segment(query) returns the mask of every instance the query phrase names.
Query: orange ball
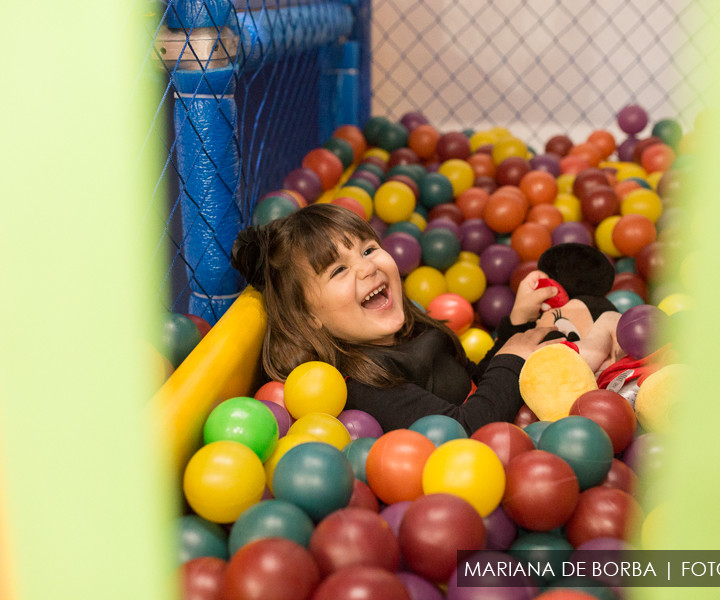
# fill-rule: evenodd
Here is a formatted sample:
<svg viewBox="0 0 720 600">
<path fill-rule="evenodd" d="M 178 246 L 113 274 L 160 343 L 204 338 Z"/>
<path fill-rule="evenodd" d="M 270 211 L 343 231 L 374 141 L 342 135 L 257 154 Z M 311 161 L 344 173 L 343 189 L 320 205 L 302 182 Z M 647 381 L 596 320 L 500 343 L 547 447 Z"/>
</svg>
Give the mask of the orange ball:
<svg viewBox="0 0 720 600">
<path fill-rule="evenodd" d="M 584 158 L 590 166 L 594 167 L 598 166 L 603 157 L 600 149 L 594 144 L 590 142 L 586 142 L 573 146 L 570 150 L 568 154 L 569 157 L 577 157 Z"/>
<path fill-rule="evenodd" d="M 623 255 L 632 257 L 649 244 L 655 241 L 657 237 L 657 233 L 655 225 L 648 217 L 635 213 L 622 216 L 617 222 L 612 230 L 612 243 Z"/>
<path fill-rule="evenodd" d="M 335 186 L 339 181 L 343 171 L 343 166 L 339 157 L 329 150 L 325 148 L 315 148 L 306 154 L 302 161 L 302 167 L 308 168 L 316 173 L 320 179 L 323 190 L 326 191 Z"/>
<path fill-rule="evenodd" d="M 663 172 L 669 170 L 676 158 L 675 153 L 672 148 L 664 144 L 654 144 L 650 146 L 642 152 L 640 161 L 643 168 L 649 173 L 660 171 Z"/>
<path fill-rule="evenodd" d="M 488 227 L 497 233 L 510 233 L 515 229 L 524 221 L 527 210 L 527 202 L 517 195 L 511 193 L 496 191 L 489 198 L 484 210 L 483 217 Z"/>
<path fill-rule="evenodd" d="M 537 171 L 531 171 L 524 175 L 520 182 L 519 188 L 526 196 L 531 206 L 539 204 L 550 204 L 555 200 L 558 190 L 557 182 L 554 176 L 545 171 L 535 170 Z"/>
<path fill-rule="evenodd" d="M 348 142 L 351 146 L 353 150 L 353 162 L 358 163 L 367 149 L 367 143 L 361 129 L 354 125 L 344 125 L 337 128 L 331 136 L 342 139 Z"/>
<path fill-rule="evenodd" d="M 564 157 L 560 161 L 560 165 L 561 173 L 566 174 L 576 174 L 591 166 L 585 157 L 574 155 L 569 155 Z"/>
<path fill-rule="evenodd" d="M 489 198 L 489 194 L 485 189 L 477 187 L 473 187 L 463 192 L 455 199 L 455 203 L 460 209 L 463 215 L 464 219 L 483 218 L 484 209 Z"/>
<path fill-rule="evenodd" d="M 364 220 L 367 220 L 367 216 L 366 212 L 364 208 L 359 201 L 354 198 L 346 196 L 341 196 L 333 199 L 330 203 L 341 206 L 350 210 L 355 213 Z"/>
<path fill-rule="evenodd" d="M 417 156 L 423 159 L 427 159 L 431 157 L 435 154 L 437 143 L 440 138 L 440 133 L 436 128 L 428 124 L 423 124 L 418 126 L 410 132 L 408 139 L 408 147 L 415 152 Z"/>
<path fill-rule="evenodd" d="M 620 181 L 614 184 L 613 187 L 619 200 L 621 200 L 629 193 L 633 191 L 642 187 L 638 182 L 630 179 Z"/>
<path fill-rule="evenodd" d="M 616 150 L 616 142 L 612 134 L 606 130 L 595 130 L 587 137 L 587 142 L 594 144 L 600 151 L 602 158 L 607 158 Z"/>
<path fill-rule="evenodd" d="M 429 438 L 418 432 L 407 429 L 396 429 L 382 435 L 371 446 L 366 459 L 366 474 L 367 482 L 374 494 L 387 505 L 401 501 L 411 501 L 423 495 L 422 478 L 423 470 L 428 459 L 435 449 L 435 445 Z"/>
<path fill-rule="evenodd" d="M 531 261 L 539 259 L 540 255 L 552 245 L 552 238 L 549 230 L 545 227 L 537 223 L 525 223 L 518 226 L 511 235 L 511 247 L 517 252 L 520 257 L 521 261 Z"/>
<path fill-rule="evenodd" d="M 470 156 L 466 159 L 474 171 L 476 178 L 482 176 L 488 176 L 494 179 L 496 167 L 491 155 L 483 152 L 479 152 Z"/>
<path fill-rule="evenodd" d="M 551 233 L 556 227 L 564 222 L 564 218 L 562 212 L 553 204 L 537 204 L 539 205 L 532 206 L 526 216 L 526 222 L 531 223 L 537 223 L 547 228 Z"/>
<path fill-rule="evenodd" d="M 475 317 L 472 303 L 459 294 L 449 292 L 435 297 L 430 302 L 427 307 L 426 311 L 429 316 L 444 322 L 455 334 L 460 335 L 470 328 Z"/>
</svg>

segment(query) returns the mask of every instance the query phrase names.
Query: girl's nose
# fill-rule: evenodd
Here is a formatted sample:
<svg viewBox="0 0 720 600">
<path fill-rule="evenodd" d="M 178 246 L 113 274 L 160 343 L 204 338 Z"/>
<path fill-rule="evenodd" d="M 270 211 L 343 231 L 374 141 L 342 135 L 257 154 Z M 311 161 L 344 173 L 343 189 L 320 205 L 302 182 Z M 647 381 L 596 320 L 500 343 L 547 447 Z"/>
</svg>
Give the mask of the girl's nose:
<svg viewBox="0 0 720 600">
<path fill-rule="evenodd" d="M 370 258 L 366 258 L 361 261 L 358 270 L 361 277 L 367 277 L 375 274 L 378 268 L 374 261 Z"/>
</svg>

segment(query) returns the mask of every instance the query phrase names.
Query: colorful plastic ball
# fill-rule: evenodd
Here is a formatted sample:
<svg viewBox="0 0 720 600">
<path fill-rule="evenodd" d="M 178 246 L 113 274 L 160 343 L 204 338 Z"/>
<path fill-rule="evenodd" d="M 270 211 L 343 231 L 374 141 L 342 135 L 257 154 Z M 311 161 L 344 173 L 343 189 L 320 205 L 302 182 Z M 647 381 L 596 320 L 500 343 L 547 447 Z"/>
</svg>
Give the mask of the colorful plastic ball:
<svg viewBox="0 0 720 600">
<path fill-rule="evenodd" d="M 570 589 L 549 588 L 536 597 L 536 600 L 616 600 L 616 595 L 608 588 L 600 588 L 593 581 L 593 586 L 586 589 L 578 589 L 574 587 Z M 599 588 L 606 590 L 606 596 L 598 596 L 596 592 Z"/>
<path fill-rule="evenodd" d="M 354 198 L 343 196 L 338 196 L 340 197 L 333 198 L 330 203 L 343 207 L 353 212 L 363 219 L 367 219 L 367 214 L 364 207 L 359 201 Z"/>
<path fill-rule="evenodd" d="M 568 541 L 576 548 L 584 543 L 596 538 L 609 537 L 625 540 L 629 539 L 633 528 L 640 525 L 643 514 L 639 504 L 631 495 L 618 489 L 601 486 L 597 486 L 586 490 L 580 494 L 575 512 L 565 525 L 565 531 Z"/>
<path fill-rule="evenodd" d="M 497 190 L 498 186 L 495 181 L 493 177 L 482 175 L 475 178 L 474 186 L 484 190 L 489 194 L 493 193 Z"/>
<path fill-rule="evenodd" d="M 405 184 L 397 181 L 388 181 L 380 186 L 375 193 L 374 200 L 374 206 L 375 212 L 381 219 L 387 223 L 395 223 L 401 221 L 406 221 L 412 214 L 415 208 L 416 202 L 415 196 L 411 188 Z"/>
<path fill-rule="evenodd" d="M 486 288 L 487 283 L 485 275 L 479 265 L 459 260 L 447 270 L 445 276 L 448 286 L 449 293 L 453 294 L 457 294 L 461 296 L 470 303 L 476 302 L 482 295 Z"/>
<path fill-rule="evenodd" d="M 648 115 L 644 108 L 643 108 L 638 105 L 627 105 L 620 110 L 617 116 L 617 123 L 621 130 L 629 135 L 634 135 L 640 132 L 646 127 L 648 120 Z"/>
<path fill-rule="evenodd" d="M 579 243 L 588 245 L 592 245 L 593 240 L 589 229 L 581 223 L 576 221 L 569 221 L 561 224 L 552 231 L 551 237 L 553 245 L 568 243 Z"/>
<path fill-rule="evenodd" d="M 577 398 L 570 408 L 569 414 L 582 416 L 590 419 L 602 427 L 611 440 L 614 455 L 622 452 L 632 441 L 635 434 L 637 423 L 636 417 L 632 407 L 628 401 L 618 393 L 607 389 L 600 389 L 586 392 Z"/>
<path fill-rule="evenodd" d="M 353 484 L 353 492 L 347 506 L 349 508 L 357 508 L 371 511 L 376 514 L 379 513 L 380 508 L 380 504 L 377 498 L 367 484 L 359 479 L 355 478 Z"/>
<path fill-rule="evenodd" d="M 420 497 L 412 502 L 405 512 L 399 529 L 399 541 L 403 557 L 413 572 L 431 581 L 443 583 L 451 576 L 458 563 L 458 549 L 473 551 L 483 549 L 485 542 L 485 529 L 483 520 L 473 505 L 462 498 L 452 494 L 436 493 Z"/>
<path fill-rule="evenodd" d="M 383 235 L 387 236 L 397 232 L 409 234 L 419 241 L 423 231 L 414 223 L 408 220 L 397 222 L 388 226 Z"/>
<path fill-rule="evenodd" d="M 452 220 L 456 224 L 459 226 L 464 222 L 465 218 L 461 209 L 454 203 L 447 203 L 438 205 L 429 211 L 428 216 L 429 221 L 431 222 L 440 218 Z"/>
<path fill-rule="evenodd" d="M 599 185 L 588 191 L 581 198 L 581 205 L 582 213 L 585 219 L 592 224 L 596 225 L 610 216 L 618 214 L 620 205 L 616 192 L 610 185 Z"/>
<path fill-rule="evenodd" d="M 462 193 L 471 188 L 474 182 L 475 177 L 473 169 L 466 161 L 459 158 L 451 158 L 442 163 L 437 172 L 447 177 L 451 184 L 453 189 L 453 197 L 456 198 Z"/>
<path fill-rule="evenodd" d="M 440 204 L 452 202 L 454 190 L 451 182 L 445 175 L 436 172 L 424 174 L 418 181 L 419 197 L 419 201 L 425 208 L 430 209 Z"/>
<path fill-rule="evenodd" d="M 288 539 L 280 538 L 267 538 L 253 541 L 239 549 L 228 563 L 221 591 L 221 598 L 243 598 L 249 600 L 310 600 L 320 581 L 319 571 L 315 561 L 309 551 L 301 545 Z"/>
<path fill-rule="evenodd" d="M 261 401 L 266 400 L 277 404 L 285 408 L 284 399 L 284 382 L 276 381 L 269 381 L 261 386 L 254 394 L 254 398 Z"/>
<path fill-rule="evenodd" d="M 368 220 L 373 214 L 373 201 L 371 193 L 361 187 L 346 184 L 335 192 L 333 202 L 342 198 L 349 198 L 355 200 L 364 209 L 362 214 L 358 213 L 363 219 Z M 373 189 L 373 194 L 375 193 Z"/>
<path fill-rule="evenodd" d="M 655 223 L 661 215 L 663 210 L 662 201 L 655 191 L 642 188 L 628 193 L 623 199 L 620 206 L 620 211 L 622 215 L 633 214 L 639 214 L 646 217 Z"/>
<path fill-rule="evenodd" d="M 468 437 L 466 431 L 459 422 L 452 418 L 444 415 L 428 415 L 415 421 L 408 429 L 420 433 L 432 441 L 436 447 L 437 447 L 448 441 L 455 439 L 463 439 Z"/>
<path fill-rule="evenodd" d="M 270 409 L 254 398 L 242 397 L 237 397 L 223 401 L 211 411 L 203 427 L 203 436 L 205 445 L 220 440 L 229 440 L 244 444 L 257 454 L 261 461 L 267 460 L 272 453 L 279 438 L 279 428 L 278 423 Z"/>
<path fill-rule="evenodd" d="M 526 158 L 518 156 L 510 156 L 497 165 L 495 176 L 495 180 L 499 186 L 520 186 L 522 180 L 531 170 L 530 164 Z"/>
<path fill-rule="evenodd" d="M 398 231 L 385 236 L 382 241 L 382 247 L 391 255 L 398 267 L 400 275 L 404 277 L 421 265 L 422 253 L 422 248 L 420 243 L 416 238 L 409 234 Z"/>
<path fill-rule="evenodd" d="M 557 135 L 550 138 L 545 145 L 545 152 L 554 154 L 562 157 L 566 155 L 574 145 L 571 139 L 565 135 Z"/>
<path fill-rule="evenodd" d="M 384 600 L 412 600 L 402 582 L 397 575 L 379 567 L 364 565 L 355 565 L 341 569 L 325 578 L 318 587 L 311 600 L 357 600 L 361 599 Z"/>
<path fill-rule="evenodd" d="M 481 551 L 460 561 L 457 568 L 449 579 L 447 589 L 446 600 L 532 600 L 538 595 L 538 589 L 531 575 L 525 575 L 520 567 L 521 561 L 507 553 L 495 551 Z M 471 569 L 485 574 L 481 577 L 470 576 Z"/>
<path fill-rule="evenodd" d="M 323 144 L 323 148 L 329 150 L 340 159 L 343 169 L 345 169 L 351 166 L 354 160 L 354 151 L 352 145 L 347 140 L 337 137 L 332 137 Z"/>
<path fill-rule="evenodd" d="M 515 424 L 504 422 L 495 422 L 484 425 L 471 434 L 471 438 L 484 443 L 492 449 L 498 457 L 505 468 L 507 469 L 509 463 L 514 457 L 525 452 L 536 449 L 532 440 L 525 431 Z"/>
<path fill-rule="evenodd" d="M 648 286 L 644 279 L 636 273 L 630 272 L 622 272 L 615 276 L 611 292 L 622 290 L 630 291 L 642 298 L 645 303 L 648 297 Z"/>
<path fill-rule="evenodd" d="M 406 511 L 413 502 L 409 500 L 395 502 L 384 507 L 379 514 L 386 522 L 397 538 L 399 535 L 399 531 L 402 520 Z"/>
<path fill-rule="evenodd" d="M 470 153 L 470 143 L 466 135 L 461 132 L 449 132 L 440 136 L 436 146 L 436 151 L 441 161 L 446 161 L 452 159 L 465 159 L 469 157 Z"/>
<path fill-rule="evenodd" d="M 495 234 L 482 219 L 476 218 L 465 220 L 461 225 L 462 239 L 461 245 L 462 250 L 472 252 L 479 255 L 489 246 L 495 242 Z"/>
<path fill-rule="evenodd" d="M 496 166 L 490 154 L 482 152 L 477 152 L 467 158 L 467 161 L 473 169 L 476 181 L 480 177 L 487 177 L 490 182 L 494 183 L 494 177 L 496 169 Z"/>
<path fill-rule="evenodd" d="M 687 294 L 681 293 L 671 293 L 658 302 L 657 307 L 669 316 L 682 311 L 693 309 L 695 303 L 693 297 Z"/>
<path fill-rule="evenodd" d="M 197 345 L 202 337 L 195 323 L 189 318 L 181 313 L 168 312 L 161 315 L 159 326 L 158 337 L 156 345 L 160 354 L 168 359 L 173 368 L 177 368 Z"/>
<path fill-rule="evenodd" d="M 510 286 L 513 292 L 516 293 L 522 280 L 531 272 L 537 270 L 537 261 L 525 261 L 520 263 L 513 271 L 510 278 Z"/>
<path fill-rule="evenodd" d="M 310 413 L 322 412 L 336 417 L 344 408 L 347 398 L 347 387 L 343 376 L 335 367 L 320 361 L 310 361 L 300 365 L 291 371 L 286 380 L 284 388 L 285 405 L 289 413 L 296 419 Z"/>
<path fill-rule="evenodd" d="M 633 160 L 634 151 L 637 144 L 639 140 L 636 137 L 631 135 L 622 142 L 617 148 L 617 155 L 620 161 L 624 161 L 625 162 Z"/>
<path fill-rule="evenodd" d="M 348 187 L 358 187 L 362 189 L 371 196 L 374 195 L 376 189 L 380 186 L 382 182 L 379 176 L 370 170 L 365 169 L 363 170 L 358 170 L 354 171 L 350 178 L 343 184 Z"/>
<path fill-rule="evenodd" d="M 190 559 L 179 566 L 179 582 L 183 599 L 190 600 L 219 600 L 222 586 L 227 566 L 227 561 L 218 557 L 204 556 Z"/>
<path fill-rule="evenodd" d="M 510 287 L 506 285 L 492 285 L 488 287 L 483 295 L 475 305 L 477 312 L 482 321 L 489 329 L 493 330 L 497 327 L 504 316 L 508 316 L 511 312 L 515 297 Z"/>
<path fill-rule="evenodd" d="M 551 153 L 546 153 L 537 155 L 531 158 L 529 162 L 532 170 L 535 171 L 545 172 L 549 174 L 555 179 L 560 173 L 560 169 L 559 162 L 561 157 L 559 155 Z"/>
<path fill-rule="evenodd" d="M 428 266 L 421 266 L 409 273 L 404 282 L 404 289 L 409 299 L 416 302 L 426 309 L 432 299 L 439 295 L 447 292 L 447 282 L 442 272 L 434 267 Z"/>
<path fill-rule="evenodd" d="M 661 329 L 667 321 L 668 316 L 655 305 L 643 304 L 631 308 L 621 315 L 616 330 L 617 342 L 625 353 L 637 359 L 645 357 L 659 348 L 662 342 L 659 334 Z"/>
<path fill-rule="evenodd" d="M 304 167 L 300 167 L 289 172 L 284 179 L 282 183 L 282 188 L 297 191 L 310 203 L 314 202 L 319 198 L 323 191 L 322 183 L 319 176 L 311 169 Z"/>
<path fill-rule="evenodd" d="M 399 565 L 400 549 L 397 539 L 383 518 L 377 513 L 364 509 L 350 507 L 338 510 L 322 519 L 316 527 L 310 540 L 309 548 L 317 563 L 322 578 L 345 567 L 362 565 L 379 567 L 391 572 L 396 570 Z"/>
<path fill-rule="evenodd" d="M 468 329 L 473 322 L 474 318 L 474 312 L 472 304 L 469 301 L 458 294 L 448 292 L 437 296 L 430 301 L 427 307 L 427 314 L 431 317 L 445 323 L 456 335 L 460 335 Z"/>
<path fill-rule="evenodd" d="M 626 312 L 629 308 L 643 304 L 644 302 L 643 298 L 631 291 L 627 290 L 617 290 L 609 292 L 605 297 L 612 302 L 618 312 L 622 313 Z"/>
<path fill-rule="evenodd" d="M 553 204 L 562 214 L 565 221 L 568 222 L 580 221 L 582 218 L 582 209 L 580 200 L 571 193 L 559 192 Z"/>
<path fill-rule="evenodd" d="M 428 216 L 429 220 L 423 233 L 425 234 L 434 229 L 443 228 L 449 231 L 460 241 L 462 237 L 462 231 L 459 224 L 452 218 L 448 216 L 432 217 Z M 445 206 L 454 206 L 452 205 L 439 205 L 437 208 Z"/>
<path fill-rule="evenodd" d="M 443 595 L 439 587 L 426 579 L 414 573 L 406 571 L 396 572 L 396 576 L 401 580 L 409 595 L 411 600 L 443 600 Z"/>
<path fill-rule="evenodd" d="M 649 174 L 657 172 L 664 172 L 669 170 L 672 166 L 676 158 L 675 151 L 669 146 L 662 143 L 652 145 L 644 150 L 641 155 L 641 165 Z"/>
<path fill-rule="evenodd" d="M 549 531 L 563 525 L 571 516 L 578 500 L 579 492 L 578 479 L 570 465 L 557 455 L 541 450 L 531 450 L 520 454 L 511 460 L 507 467 L 507 481 L 502 503 L 503 508 L 511 519 L 521 527 L 534 531 Z"/>
<path fill-rule="evenodd" d="M 367 144 L 361 129 L 354 125 L 347 124 L 339 127 L 333 132 L 332 137 L 342 139 L 348 142 L 351 146 L 353 150 L 353 162 L 358 162 L 367 148 Z"/>
<path fill-rule="evenodd" d="M 514 137 L 511 137 L 499 140 L 493 145 L 491 154 L 495 165 L 499 165 L 505 160 L 510 157 L 518 157 L 525 158 L 527 155 L 527 147 L 524 142 Z"/>
<path fill-rule="evenodd" d="M 638 275 L 647 282 L 654 283 L 662 277 L 667 267 L 667 259 L 665 246 L 660 240 L 644 246 L 635 256 L 636 266 Z"/>
<path fill-rule="evenodd" d="M 556 196 L 558 191 L 556 178 L 551 174 L 545 171 L 539 170 L 531 170 L 522 177 L 519 186 L 527 198 L 531 206 L 552 203 Z"/>
<path fill-rule="evenodd" d="M 370 449 L 366 463 L 366 475 L 368 484 L 379 499 L 388 504 L 406 500 L 413 500 L 423 494 L 422 479 L 422 472 L 428 458 L 435 449 L 433 442 L 422 434 L 406 429 L 398 429 L 386 433 L 377 440 Z"/>
<path fill-rule="evenodd" d="M 580 489 L 584 490 L 600 484 L 606 476 L 612 463 L 613 455 L 613 444 L 609 436 L 601 426 L 587 417 L 573 415 L 559 419 L 547 427 L 543 433 L 538 444 L 538 449 L 552 453 L 563 459 L 571 466 L 577 477 Z"/>
<path fill-rule="evenodd" d="M 486 550 L 496 550 L 503 551 L 508 549 L 516 538 L 518 533 L 518 529 L 516 525 L 506 513 L 501 504 L 493 511 L 483 519 L 486 532 Z"/>
<path fill-rule="evenodd" d="M 683 134 L 681 125 L 675 119 L 661 119 L 654 124 L 651 133 L 652 136 L 660 137 L 664 144 L 676 149 Z"/>
<path fill-rule="evenodd" d="M 245 445 L 232 441 L 217 441 L 202 447 L 192 456 L 185 469 L 183 480 L 183 490 L 188 503 L 197 514 L 207 520 L 217 523 L 233 523 L 243 511 L 260 500 L 265 489 L 266 479 L 264 468 L 256 453 Z"/>
<path fill-rule="evenodd" d="M 558 208 L 552 204 L 538 204 L 531 207 L 526 216 L 526 223 L 536 223 L 546 228 L 551 234 L 556 228 L 564 223 L 564 219 L 562 214 Z"/>
<path fill-rule="evenodd" d="M 536 420 L 529 423 L 523 427 L 523 431 L 530 437 L 534 444 L 537 449 L 542 435 L 549 425 L 553 423 L 552 421 L 544 421 Z"/>
<path fill-rule="evenodd" d="M 196 515 L 183 515 L 176 521 L 176 533 L 178 540 L 177 551 L 178 565 L 199 557 L 213 557 L 225 560 L 229 559 L 228 546 L 228 535 L 224 528 L 216 523 L 211 522 Z"/>
<path fill-rule="evenodd" d="M 480 256 L 480 265 L 488 284 L 492 285 L 508 283 L 513 271 L 520 263 L 521 259 L 518 253 L 513 247 L 498 243 L 494 243 L 487 247 Z"/>
<path fill-rule="evenodd" d="M 466 500 L 484 517 L 494 510 L 500 504 L 505 486 L 505 474 L 501 461 L 489 446 L 472 439 L 455 439 L 447 442 L 435 450 L 427 460 L 422 475 L 422 490 L 427 495 L 437 493 L 448 493 L 456 495 Z"/>
<path fill-rule="evenodd" d="M 621 460 L 614 458 L 608 474 L 601 484 L 603 486 L 619 489 L 628 493 L 634 496 L 637 492 L 639 488 L 639 478 L 629 466 Z"/>
<path fill-rule="evenodd" d="M 365 138 L 370 146 L 376 146 L 378 145 L 380 133 L 383 128 L 390 123 L 388 118 L 380 115 L 376 115 L 369 118 L 362 127 L 362 131 Z"/>
<path fill-rule="evenodd" d="M 575 144 L 570 150 L 564 160 L 576 157 L 583 159 L 586 163 L 592 167 L 598 166 L 603 157 L 602 154 L 602 150 L 596 145 L 589 142 Z"/>
<path fill-rule="evenodd" d="M 352 494 L 354 474 L 350 463 L 342 452 L 329 444 L 321 442 L 309 442 L 297 446 L 286 452 L 276 465 L 273 476 L 273 492 L 276 499 L 283 500 L 294 504 L 305 511 L 314 521 L 318 521 L 334 511 L 346 506 Z"/>
<path fill-rule="evenodd" d="M 401 165 L 418 164 L 420 163 L 420 159 L 416 153 L 411 149 L 407 147 L 401 147 L 392 151 L 388 159 L 388 175 L 392 174 L 393 167 Z"/>
<path fill-rule="evenodd" d="M 352 441 L 362 437 L 369 438 L 376 438 L 381 436 L 383 432 L 381 427 L 377 420 L 371 415 L 364 411 L 352 409 L 342 410 L 337 419 L 343 424 L 350 435 Z"/>
<path fill-rule="evenodd" d="M 577 173 L 572 183 L 572 193 L 581 200 L 591 191 L 596 188 L 610 185 L 607 175 L 602 169 L 595 167 L 589 167 Z"/>
<path fill-rule="evenodd" d="M 622 256 L 622 254 L 615 246 L 612 241 L 612 233 L 615 226 L 622 216 L 619 215 L 613 215 L 605 219 L 598 224 L 595 231 L 595 243 L 599 250 L 614 258 Z"/>
<path fill-rule="evenodd" d="M 620 273 L 627 272 L 636 273 L 635 260 L 631 257 L 621 257 L 615 261 L 614 265 L 616 273 Z"/>
<path fill-rule="evenodd" d="M 510 233 L 524 221 L 528 207 L 527 201 L 520 196 L 497 190 L 491 194 L 485 206 L 483 214 L 483 218 L 490 229 L 497 233 Z"/>
<path fill-rule="evenodd" d="M 370 449 L 377 439 L 377 437 L 359 437 L 354 439 L 347 445 L 343 449 L 343 453 L 350 463 L 356 479 L 360 480 L 367 484 L 366 467 L 366 461 Z"/>
<path fill-rule="evenodd" d="M 474 327 L 469 327 L 464 333 L 460 335 L 460 341 L 469 360 L 478 364 L 484 358 L 487 353 L 494 345 L 494 341 L 492 337 L 489 333 L 482 329 Z"/>
<path fill-rule="evenodd" d="M 455 204 L 460 210 L 465 220 L 472 219 L 481 219 L 483 214 L 485 205 L 489 199 L 489 195 L 487 191 L 478 187 L 470 187 L 455 198 Z"/>
<path fill-rule="evenodd" d="M 592 168 L 592 166 L 585 156 L 573 155 L 568 154 L 568 155 L 560 159 L 560 163 L 561 174 L 577 174 L 588 168 Z"/>
<path fill-rule="evenodd" d="M 364 176 L 365 172 L 369 172 L 382 180 L 387 169 L 386 162 L 376 157 L 373 159 L 369 157 L 363 159 L 363 161 L 357 166 L 353 172 L 353 177 L 357 177 Z"/>
<path fill-rule="evenodd" d="M 537 260 L 543 252 L 552 246 L 552 241 L 551 232 L 544 226 L 537 223 L 528 222 L 520 225 L 514 230 L 511 236 L 511 246 L 517 253 L 521 261 L 528 261 Z"/>
<path fill-rule="evenodd" d="M 429 159 L 435 154 L 437 143 L 441 135 L 436 128 L 428 124 L 421 124 L 416 127 L 410 132 L 408 140 L 408 145 L 421 159 Z"/>
<path fill-rule="evenodd" d="M 635 255 L 643 248 L 647 245 L 655 241 L 657 237 L 657 233 L 655 225 L 650 219 L 640 214 L 624 214 L 618 221 L 612 231 L 612 241 L 614 246 L 623 254 L 631 257 Z"/>
<path fill-rule="evenodd" d="M 545 569 L 536 578 L 543 584 L 548 585 L 561 577 L 563 567 L 570 559 L 574 550 L 572 545 L 562 536 L 550 532 L 522 532 L 508 550 L 509 554 L 529 563 L 533 564 L 549 565 L 551 569 Z"/>
<path fill-rule="evenodd" d="M 333 446 L 341 451 L 351 440 L 350 434 L 339 419 L 328 414 L 319 412 L 305 414 L 298 418 L 290 427 L 288 431 L 289 434 L 310 435 L 320 441 L 324 442 Z"/>
<path fill-rule="evenodd" d="M 606 159 L 616 150 L 616 142 L 614 136 L 609 131 L 600 129 L 602 130 L 595 130 L 588 136 L 587 141 L 596 146 L 600 151 L 602 159 Z"/>
<path fill-rule="evenodd" d="M 458 256 L 461 250 L 461 244 L 457 237 L 450 231 L 444 228 L 439 228 L 424 231 L 420 241 L 422 252 L 422 260 L 425 265 L 440 270 L 445 270 L 457 261 Z"/>
<path fill-rule="evenodd" d="M 279 537 L 293 541 L 305 547 L 309 545 L 314 528 L 314 524 L 308 515 L 296 505 L 282 500 L 270 499 L 260 502 L 248 508 L 240 515 L 231 528 L 228 543 L 230 556 L 234 555 L 240 548 L 253 541 L 259 539 Z"/>
</svg>

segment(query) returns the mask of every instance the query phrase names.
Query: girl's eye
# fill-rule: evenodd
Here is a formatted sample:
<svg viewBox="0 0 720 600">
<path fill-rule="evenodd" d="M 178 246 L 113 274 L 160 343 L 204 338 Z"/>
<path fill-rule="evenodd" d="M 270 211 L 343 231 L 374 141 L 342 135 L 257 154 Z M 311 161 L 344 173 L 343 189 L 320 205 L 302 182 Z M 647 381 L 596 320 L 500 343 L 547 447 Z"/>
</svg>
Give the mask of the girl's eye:
<svg viewBox="0 0 720 600">
<path fill-rule="evenodd" d="M 341 273 L 345 268 L 344 266 L 339 266 L 335 268 L 331 271 L 330 278 L 332 278 Z"/>
<path fill-rule="evenodd" d="M 375 246 L 370 246 L 366 248 L 363 253 L 363 256 L 367 256 L 376 250 L 377 250 L 377 247 Z"/>
</svg>

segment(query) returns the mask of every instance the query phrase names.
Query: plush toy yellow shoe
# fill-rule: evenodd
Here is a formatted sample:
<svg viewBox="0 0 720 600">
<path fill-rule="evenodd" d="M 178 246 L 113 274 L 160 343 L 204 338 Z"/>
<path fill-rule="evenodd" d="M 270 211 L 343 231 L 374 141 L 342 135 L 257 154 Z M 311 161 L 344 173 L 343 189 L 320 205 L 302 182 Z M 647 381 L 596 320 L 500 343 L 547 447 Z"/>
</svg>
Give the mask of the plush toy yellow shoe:
<svg viewBox="0 0 720 600">
<path fill-rule="evenodd" d="M 683 382 L 688 376 L 688 365 L 678 364 L 669 364 L 648 376 L 640 386 L 635 403 L 635 409 L 638 422 L 645 430 L 663 433 L 669 433 L 672 428 L 672 409 L 678 398 L 682 397 Z"/>
<path fill-rule="evenodd" d="M 555 421 L 568 415 L 570 408 L 577 398 L 584 393 L 598 388 L 593 371 L 588 364 L 577 352 L 566 345 L 558 343 L 546 346 L 535 351 L 527 359 L 520 373 L 519 384 L 522 397 L 527 405 L 541 421 Z"/>
</svg>

